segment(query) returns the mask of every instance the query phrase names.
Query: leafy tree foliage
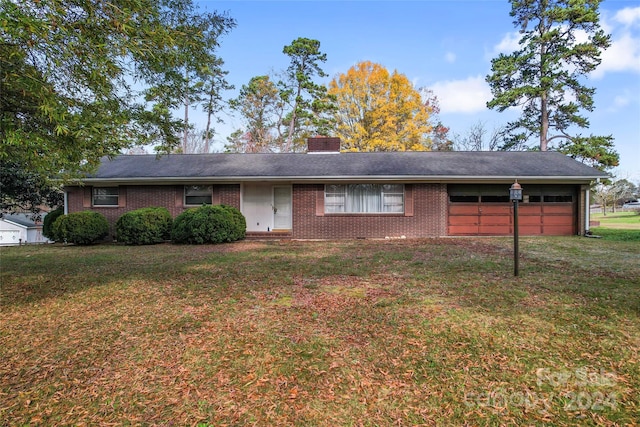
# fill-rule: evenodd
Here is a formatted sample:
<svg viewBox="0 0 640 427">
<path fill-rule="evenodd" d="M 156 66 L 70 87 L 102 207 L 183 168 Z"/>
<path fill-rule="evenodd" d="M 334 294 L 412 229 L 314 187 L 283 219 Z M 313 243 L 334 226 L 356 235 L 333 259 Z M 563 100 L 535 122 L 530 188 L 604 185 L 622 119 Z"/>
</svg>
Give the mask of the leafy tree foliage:
<svg viewBox="0 0 640 427">
<path fill-rule="evenodd" d="M 492 131 L 489 132 L 485 122 L 479 121 L 470 126 L 464 134 L 455 134 L 453 137 L 454 143 L 454 149 L 457 151 L 495 151 L 500 149 L 504 144 L 504 127 L 494 127 Z"/>
<path fill-rule="evenodd" d="M 582 84 L 583 77 L 594 70 L 600 63 L 600 53 L 610 45 L 610 37 L 600 28 L 598 7 L 600 0 L 511 0 L 514 24 L 521 32 L 520 49 L 510 54 L 501 54 L 492 61 L 492 74 L 486 77 L 494 96 L 487 106 L 502 111 L 513 106 L 523 109 L 520 118 L 508 124 L 506 130 L 510 136 L 506 148 L 528 146 L 531 138 L 539 136 L 539 150 L 545 151 L 552 147 L 552 141 L 557 140 L 556 149 L 600 168 L 616 166 L 618 162 L 618 154 L 613 150 L 613 137 L 575 134 L 574 129 L 588 128 L 589 122 L 580 110 L 594 111 L 593 98 L 595 90 Z"/>
<path fill-rule="evenodd" d="M 352 67 L 344 74 L 339 75 L 330 82 L 329 93 L 336 96 L 337 102 L 336 120 L 337 124 L 337 135 L 342 139 L 343 149 L 351 151 L 422 151 L 431 149 L 431 142 L 429 135 L 433 129 L 429 121 L 433 109 L 429 104 L 424 102 L 419 91 L 415 89 L 406 76 L 395 71 L 391 73 L 380 64 L 364 61 Z"/>
<path fill-rule="evenodd" d="M 433 151 L 454 151 L 454 142 L 450 133 L 450 128 L 444 125 L 439 117 L 440 109 L 439 101 L 437 97 L 431 89 L 423 87 L 419 89 L 425 108 L 430 114 L 430 122 L 434 123 L 428 138 L 427 145 L 430 145 Z"/>
<path fill-rule="evenodd" d="M 31 172 L 27 170 L 19 163 L 10 159 L 0 159 L 0 216 L 5 213 L 28 211 L 37 215 L 42 206 L 61 206 L 63 202 L 63 193 L 58 187 L 56 183 L 52 182 L 36 172 Z"/>
<path fill-rule="evenodd" d="M 69 179 L 96 166 L 102 156 L 116 154 L 123 148 L 136 144 L 156 144 L 165 152 L 178 145 L 178 133 L 185 124 L 172 116 L 172 111 L 182 105 L 186 96 L 198 99 L 197 94 L 209 89 L 203 82 L 213 75 L 219 75 L 219 62 L 213 53 L 220 35 L 232 28 L 234 21 L 224 15 L 199 13 L 191 0 L 115 0 L 111 2 L 39 0 L 12 1 L 1 0 L 0 19 L 3 29 L 0 44 L 0 137 L 0 161 L 10 159 L 14 168 L 38 178 L 37 184 L 46 186 L 51 178 Z M 30 187 L 28 191 L 38 193 L 43 187 Z M 10 193 L 14 201 L 22 197 L 17 193 Z"/>
<path fill-rule="evenodd" d="M 638 187 L 634 184 L 626 179 L 617 179 L 613 176 L 611 179 L 602 181 L 594 186 L 594 190 L 593 197 L 596 202 L 602 205 L 604 215 L 607 215 L 607 206 L 611 207 L 612 212 L 615 212 L 616 205 L 621 205 L 628 201 L 633 200 L 640 196 L 638 193 Z"/>
<path fill-rule="evenodd" d="M 253 77 L 247 85 L 243 85 L 237 98 L 230 101 L 230 107 L 239 114 L 245 123 L 243 128 L 237 130 L 228 138 L 227 151 L 236 152 L 282 152 L 303 151 L 306 147 L 306 138 L 313 135 L 327 135 L 333 133 L 332 113 L 335 108 L 333 97 L 327 93 L 326 87 L 313 81 L 315 77 L 327 77 L 319 64 L 326 61 L 326 54 L 320 52 L 320 41 L 299 37 L 283 49 L 283 53 L 289 56 L 291 61 L 288 69 L 274 77 L 266 75 Z"/>
<path fill-rule="evenodd" d="M 320 51 L 320 41 L 306 38 L 299 38 L 283 48 L 283 53 L 290 57 L 290 64 L 285 73 L 284 79 L 278 82 L 281 98 L 290 108 L 283 121 L 288 128 L 285 134 L 282 152 L 299 151 L 305 147 L 306 138 L 312 134 L 327 135 L 332 126 L 332 122 L 329 115 L 335 107 L 333 101 L 332 96 L 327 93 L 327 88 L 312 81 L 315 76 L 322 78 L 327 76 L 320 66 L 320 62 L 326 62 L 326 55 Z"/>
<path fill-rule="evenodd" d="M 237 98 L 230 101 L 230 107 L 239 113 L 245 122 L 245 129 L 232 134 L 226 147 L 228 151 L 253 153 L 262 152 L 277 151 L 278 131 L 282 123 L 285 105 L 275 84 L 268 75 L 252 77 L 248 85 L 243 85 Z"/>
<path fill-rule="evenodd" d="M 59 240 L 55 235 L 53 229 L 53 225 L 57 218 L 64 214 L 64 208 L 61 206 L 50 212 L 44 217 L 43 222 L 42 234 L 49 239 L 54 241 Z"/>
<path fill-rule="evenodd" d="M 204 148 L 204 152 L 210 152 L 211 139 L 214 133 L 214 129 L 212 126 L 212 119 L 216 113 L 222 110 L 224 103 L 221 93 L 225 90 L 233 89 L 235 86 L 228 84 L 224 77 L 229 73 L 220 69 L 223 63 L 220 58 L 217 58 L 207 67 L 200 72 L 203 77 L 203 83 L 202 88 L 204 96 L 202 107 L 207 116 L 207 120 L 203 136 Z M 218 117 L 215 121 L 219 123 L 223 121 Z"/>
</svg>

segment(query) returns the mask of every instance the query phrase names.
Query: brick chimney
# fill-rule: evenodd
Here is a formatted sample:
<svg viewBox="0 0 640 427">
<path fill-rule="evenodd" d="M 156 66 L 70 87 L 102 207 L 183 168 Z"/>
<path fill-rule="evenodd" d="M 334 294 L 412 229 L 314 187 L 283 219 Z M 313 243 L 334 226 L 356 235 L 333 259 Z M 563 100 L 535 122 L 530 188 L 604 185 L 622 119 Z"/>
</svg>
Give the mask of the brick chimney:
<svg viewBox="0 0 640 427">
<path fill-rule="evenodd" d="M 307 139 L 308 147 L 307 153 L 340 153 L 340 138 L 336 137 L 325 137 L 317 136 L 315 137 L 311 137 Z"/>
</svg>

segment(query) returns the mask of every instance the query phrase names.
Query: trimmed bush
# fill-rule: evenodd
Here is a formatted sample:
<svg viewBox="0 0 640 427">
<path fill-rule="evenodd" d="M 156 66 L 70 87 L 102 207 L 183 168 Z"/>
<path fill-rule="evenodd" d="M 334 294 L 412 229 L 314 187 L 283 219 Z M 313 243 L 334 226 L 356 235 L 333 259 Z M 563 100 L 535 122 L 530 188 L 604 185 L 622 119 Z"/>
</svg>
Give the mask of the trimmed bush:
<svg viewBox="0 0 640 427">
<path fill-rule="evenodd" d="M 240 234 L 241 223 L 246 222 L 242 214 L 233 212 L 232 209 L 237 211 L 237 209 L 227 206 L 219 205 L 204 205 L 200 207 L 187 210 L 181 214 L 175 219 L 172 231 L 172 240 L 176 243 L 203 244 L 206 243 L 220 243 L 238 240 L 244 237 L 245 228 Z M 242 216 L 241 221 L 238 215 Z"/>
<path fill-rule="evenodd" d="M 130 245 L 144 245 L 160 243 L 170 239 L 173 222 L 173 218 L 167 209 L 162 207 L 149 207 L 128 212 L 122 215 L 116 222 L 116 239 L 120 242 Z"/>
<path fill-rule="evenodd" d="M 57 241 L 62 240 L 56 236 L 53 230 L 53 224 L 57 218 L 64 214 L 64 207 L 58 207 L 58 208 L 50 212 L 45 216 L 44 215 L 42 234 L 46 237 L 53 241 Z"/>
<path fill-rule="evenodd" d="M 228 205 L 221 205 L 219 206 L 228 211 L 231 214 L 233 227 L 232 236 L 233 241 L 244 239 L 246 235 L 246 220 L 242 213 L 236 208 Z"/>
<path fill-rule="evenodd" d="M 102 214 L 92 211 L 82 211 L 60 216 L 53 224 L 53 234 L 59 240 L 80 245 L 89 245 L 103 239 L 108 235 L 109 227 L 107 220 Z"/>
</svg>

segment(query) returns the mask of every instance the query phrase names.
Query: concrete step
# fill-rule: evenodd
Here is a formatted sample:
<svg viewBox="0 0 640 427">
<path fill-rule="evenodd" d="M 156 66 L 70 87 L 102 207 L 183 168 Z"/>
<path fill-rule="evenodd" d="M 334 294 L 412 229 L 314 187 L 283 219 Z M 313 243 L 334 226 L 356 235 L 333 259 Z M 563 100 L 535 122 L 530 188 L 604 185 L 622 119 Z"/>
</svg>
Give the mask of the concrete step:
<svg viewBox="0 0 640 427">
<path fill-rule="evenodd" d="M 263 232 L 250 231 L 246 232 L 246 240 L 286 240 L 292 238 L 292 234 L 290 230 L 275 230 L 277 231 Z"/>
</svg>

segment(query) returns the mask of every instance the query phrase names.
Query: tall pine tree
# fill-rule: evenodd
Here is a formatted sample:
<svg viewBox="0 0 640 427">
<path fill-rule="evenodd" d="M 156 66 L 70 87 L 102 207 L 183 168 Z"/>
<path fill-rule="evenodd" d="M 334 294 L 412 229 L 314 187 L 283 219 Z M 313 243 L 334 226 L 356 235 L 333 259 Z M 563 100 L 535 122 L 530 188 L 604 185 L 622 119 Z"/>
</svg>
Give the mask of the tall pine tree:
<svg viewBox="0 0 640 427">
<path fill-rule="evenodd" d="M 521 33 L 520 48 L 511 54 L 501 54 L 492 61 L 492 73 L 486 79 L 492 89 L 493 99 L 486 105 L 501 112 L 511 107 L 521 108 L 522 112 L 519 118 L 507 125 L 508 140 L 505 148 L 528 147 L 532 139 L 539 137 L 539 150 L 544 151 L 554 148 L 586 163 L 602 168 L 618 165 L 618 155 L 614 149 L 612 136 L 583 136 L 579 130 L 588 128 L 590 122 L 580 111 L 592 112 L 594 108 L 593 97 L 596 90 L 585 85 L 585 77 L 599 65 L 601 52 L 610 45 L 610 37 L 604 33 L 599 24 L 599 0 L 511 0 L 512 9 L 510 14 Z"/>
</svg>

